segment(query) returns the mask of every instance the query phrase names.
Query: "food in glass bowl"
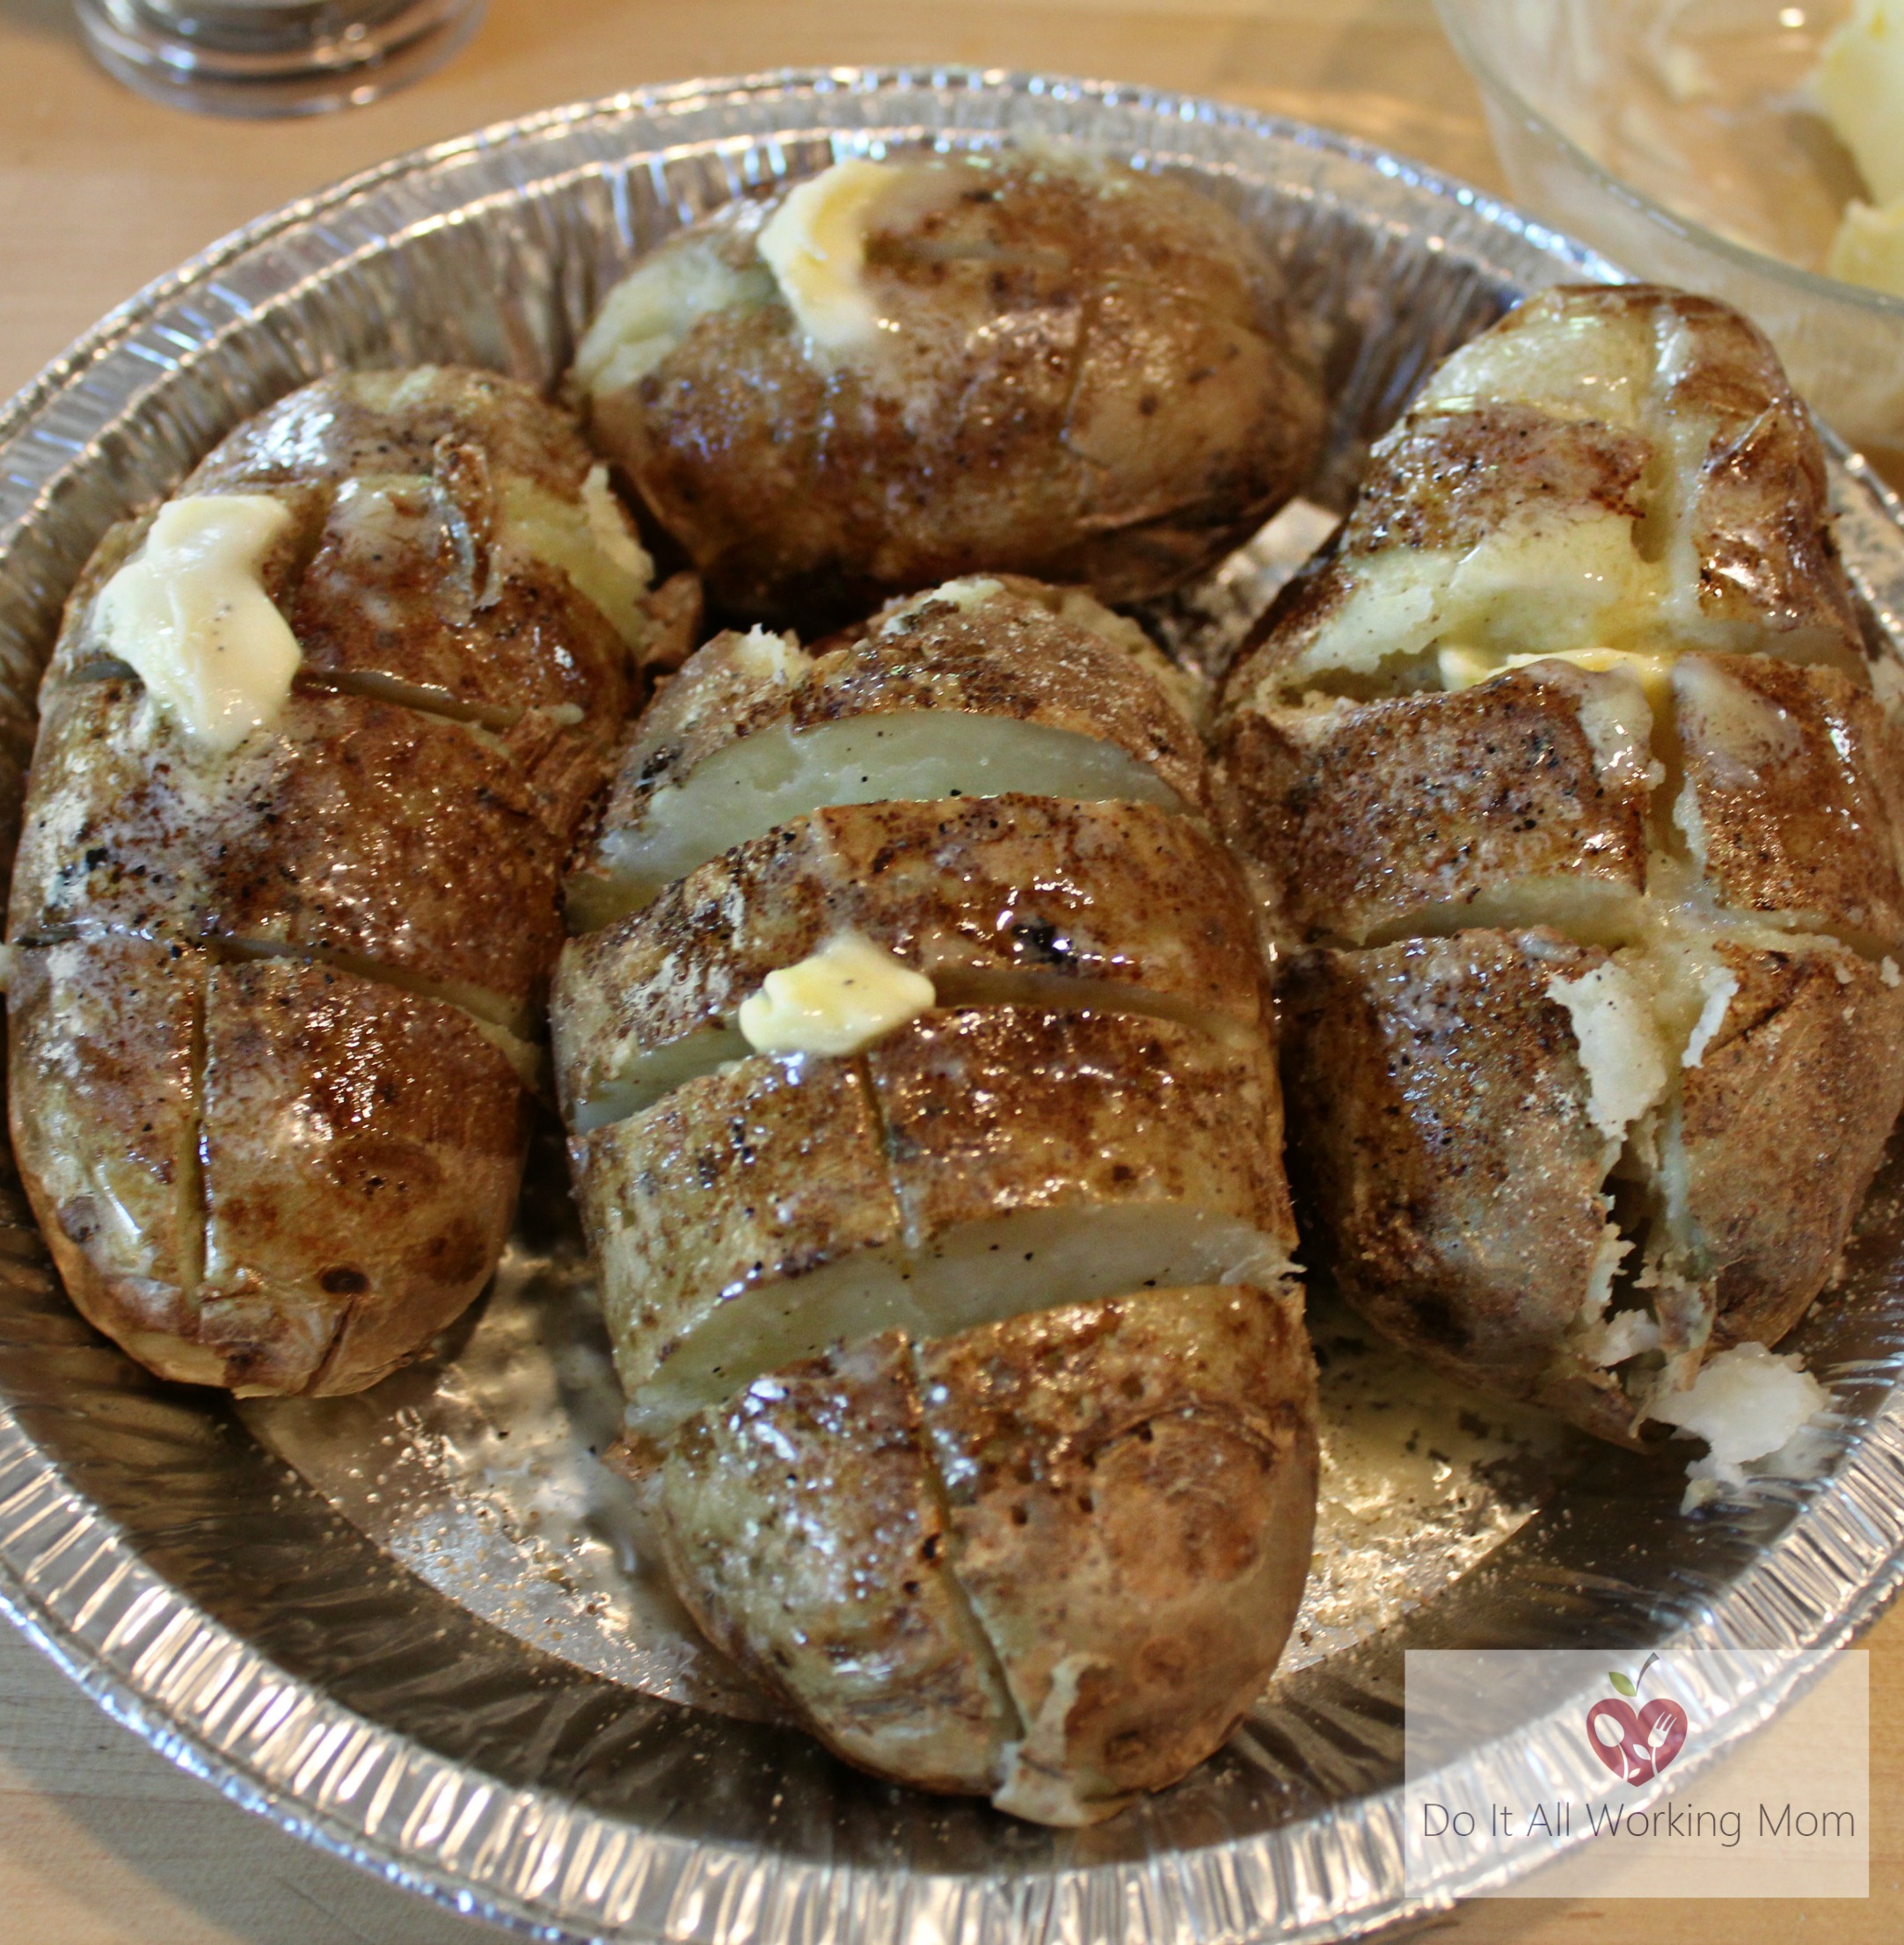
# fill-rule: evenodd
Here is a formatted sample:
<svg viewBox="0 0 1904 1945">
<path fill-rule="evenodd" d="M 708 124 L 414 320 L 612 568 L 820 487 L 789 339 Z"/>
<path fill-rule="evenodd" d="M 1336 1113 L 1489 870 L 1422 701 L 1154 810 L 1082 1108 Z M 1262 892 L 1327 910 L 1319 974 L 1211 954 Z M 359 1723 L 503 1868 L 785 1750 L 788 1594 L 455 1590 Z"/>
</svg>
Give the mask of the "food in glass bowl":
<svg viewBox="0 0 1904 1945">
<path fill-rule="evenodd" d="M 1751 317 L 1771 338 L 1798 391 L 1833 429 L 1864 451 L 1894 484 L 1904 483 L 1904 299 L 1830 275 L 1830 256 L 1848 206 L 1882 186 L 1862 183 L 1853 157 L 1827 119 L 1813 79 L 1830 37 L 1852 18 L 1852 0 L 1436 0 L 1445 28 L 1479 84 L 1491 131 L 1514 198 L 1635 273 L 1721 297 Z"/>
</svg>

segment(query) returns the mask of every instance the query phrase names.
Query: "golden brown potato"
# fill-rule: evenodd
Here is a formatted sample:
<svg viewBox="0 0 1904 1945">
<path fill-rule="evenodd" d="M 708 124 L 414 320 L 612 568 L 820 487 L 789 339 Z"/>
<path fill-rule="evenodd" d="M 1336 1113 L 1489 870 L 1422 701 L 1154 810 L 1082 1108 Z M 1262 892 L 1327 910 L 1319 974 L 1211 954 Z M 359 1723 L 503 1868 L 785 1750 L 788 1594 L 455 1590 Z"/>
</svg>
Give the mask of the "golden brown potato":
<svg viewBox="0 0 1904 1945">
<path fill-rule="evenodd" d="M 756 630 L 719 637 L 698 652 L 661 693 L 625 750 L 595 841 L 567 886 L 570 920 L 587 930 L 651 902 L 667 885 L 724 852 L 827 805 L 1038 793 L 1081 801 L 1149 802 L 1172 811 L 1207 807 L 1203 756 L 1186 684 L 1135 626 L 1078 594 L 988 576 L 956 582 L 884 609 L 870 624 L 809 653 L 790 637 Z"/>
<path fill-rule="evenodd" d="M 1644 696 L 1629 676 L 1547 660 L 1456 693 L 1426 692 L 1366 700 L 1319 699 L 1309 707 L 1239 711 L 1225 740 L 1225 817 L 1234 843 L 1252 862 L 1273 929 L 1288 939 L 1363 944 L 1467 924 L 1487 925 L 1506 899 L 1525 923 L 1545 899 L 1574 922 L 1615 936 L 1631 929 L 1645 883 L 1651 721 Z"/>
<path fill-rule="evenodd" d="M 459 725 L 354 695 L 294 693 L 276 719 L 222 757 L 197 755 L 132 679 L 105 679 L 48 689 L 11 896 L 11 929 L 18 939 L 113 934 L 172 936 L 319 955 L 423 984 L 522 1034 L 535 1033 L 543 985 L 561 938 L 557 894 L 563 841 L 540 817 L 518 769 Z"/>
<path fill-rule="evenodd" d="M 649 1110 L 575 1140 L 578 1191 L 602 1278 L 604 1308 L 634 1424 L 655 1437 L 727 1388 L 896 1322 L 931 1337 L 988 1316 L 1106 1296 L 1150 1283 L 1274 1282 L 1289 1271 L 1295 1237 L 1280 1169 L 1279 1095 L 1259 1040 L 1237 1045 L 1164 1019 L 1007 1006 L 924 1015 L 856 1056 L 786 1062 L 753 1054 L 718 1074 L 687 1082 Z"/>
<path fill-rule="evenodd" d="M 459 1009 L 328 969 L 278 959 L 223 965 L 202 951 L 133 937 L 111 937 L 17 950 L 10 987 L 10 1093 L 30 1104 L 15 1120 L 17 1152 L 33 1207 L 77 1307 L 161 1375 L 259 1395 L 355 1389 L 403 1361 L 461 1311 L 486 1281 L 512 1216 L 526 1137 L 526 1100 L 511 1060 Z"/>
<path fill-rule="evenodd" d="M 1580 1410 L 1614 1393 L 1594 1428 L 1606 1431 L 1630 1416 L 1615 1386 L 1568 1341 L 1594 1292 L 1603 1306 L 1622 1253 L 1601 1191 L 1619 1147 L 1591 1118 L 1591 1090 L 1568 1013 L 1549 990 L 1554 978 L 1578 979 L 1607 961 L 1605 951 L 1548 933 L 1473 930 L 1359 951 L 1316 949 L 1295 957 L 1280 984 L 1293 1184 L 1309 1224 L 1304 1253 L 1363 1315 L 1433 1366 L 1487 1388 Z"/>
<path fill-rule="evenodd" d="M 47 680 L 10 914 L 12 1134 L 30 1191 L 76 1303 L 160 1374 L 258 1394 L 357 1390 L 416 1354 L 487 1282 L 510 1221 L 521 1172 L 541 1004 L 559 941 L 558 875 L 575 817 L 602 781 L 646 637 L 645 557 L 572 425 L 521 386 L 483 374 L 432 369 L 324 380 L 241 428 L 193 475 L 173 508 L 196 519 L 236 504 L 278 522 L 231 592 L 152 551 L 166 509 L 109 533 L 71 599 Z M 288 682 L 225 739 L 193 714 L 193 667 L 246 667 L 256 644 L 220 631 L 246 602 L 289 643 Z M 126 610 L 106 597 L 137 573 L 164 576 L 164 606 Z M 169 631 L 182 642 L 173 663 L 150 658 Z"/>
<path fill-rule="evenodd" d="M 668 1453 L 660 1499 L 675 1583 L 707 1633 L 793 1707 L 828 1745 L 869 1769 L 923 1788 L 988 1794 L 1001 1807 L 1048 1824 L 1089 1824 L 1181 1774 L 1222 1740 L 1273 1667 L 1302 1592 L 1316 1488 L 1313 1373 L 1296 1301 L 1246 1289 L 1187 1287 L 1057 1308 L 920 1344 L 892 1332 L 764 1378 L 689 1423 Z"/>
<path fill-rule="evenodd" d="M 645 1486 L 659 1497 L 672 1577 L 711 1638 L 777 1690 L 832 1748 L 879 1774 L 1058 1824 L 1086 1823 L 1180 1775 L 1219 1744 L 1275 1662 L 1305 1580 L 1315 1490 L 1314 1377 L 1301 1333 L 1263 967 L 1244 885 L 1197 816 L 1209 798 L 1185 684 L 1141 633 L 1083 595 L 988 575 L 901 602 L 809 654 L 789 637 L 724 635 L 690 659 L 640 724 L 568 900 L 572 918 L 602 922 L 567 946 L 552 1005 L 572 1160 Z"/>
<path fill-rule="evenodd" d="M 735 1023 L 739 1008 L 774 969 L 797 964 L 838 931 L 854 930 L 931 979 L 942 1002 L 1092 1003 L 1252 1031 L 1261 1020 L 1263 977 L 1250 909 L 1229 856 L 1196 826 L 1149 805 L 1069 802 L 1020 795 L 826 807 L 740 846 L 674 883 L 652 907 L 567 944 L 551 1001 L 558 1085 L 567 1118 L 580 1133 L 639 1111 L 673 1086 L 749 1051 Z"/>
<path fill-rule="evenodd" d="M 732 614 L 811 625 L 866 610 L 886 596 L 973 572 L 1014 571 L 1087 586 L 1111 602 L 1140 600 L 1186 581 L 1263 522 L 1302 483 L 1319 449 L 1324 409 L 1313 365 L 1282 305 L 1280 272 L 1243 224 L 1185 184 L 1047 148 L 1029 153 L 843 163 L 811 181 L 727 206 L 656 251 L 610 294 L 581 343 L 573 379 L 595 436 Z"/>
<path fill-rule="evenodd" d="M 1723 305 L 1647 287 L 1550 291 L 1454 355 L 1374 455 L 1366 489 L 1339 535 L 1266 615 L 1221 699 L 1219 798 L 1287 952 L 1285 1065 L 1305 1245 L 1377 1326 L 1455 1374 L 1552 1404 L 1611 1438 L 1638 1437 L 1651 1410 L 1674 1416 L 1709 1354 L 1787 1332 L 1829 1278 L 1904 1093 L 1898 953 L 1904 945 L 1904 742 L 1874 697 L 1850 590 L 1835 562 L 1818 442 L 1762 339 Z"/>
</svg>

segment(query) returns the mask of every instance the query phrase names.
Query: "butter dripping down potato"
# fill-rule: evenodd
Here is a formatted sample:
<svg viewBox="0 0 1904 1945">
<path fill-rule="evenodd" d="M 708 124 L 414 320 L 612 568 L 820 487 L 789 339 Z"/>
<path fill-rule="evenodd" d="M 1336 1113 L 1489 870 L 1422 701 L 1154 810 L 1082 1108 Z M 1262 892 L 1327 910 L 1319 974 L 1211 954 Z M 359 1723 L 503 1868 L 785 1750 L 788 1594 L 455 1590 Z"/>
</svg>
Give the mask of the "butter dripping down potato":
<svg viewBox="0 0 1904 1945">
<path fill-rule="evenodd" d="M 722 635 L 692 658 L 643 720 L 570 892 L 570 909 L 603 922 L 565 947 L 552 1002 L 558 1077 L 640 1475 L 654 1503 L 676 1585 L 707 1631 L 852 1761 L 921 1788 L 981 1793 L 1020 1816 L 1082 1824 L 1180 1775 L 1217 1745 L 1275 1665 L 1306 1576 L 1317 1464 L 1312 1368 L 1302 1330 L 1260 961 L 1244 884 L 1196 815 L 1208 798 L 1187 694 L 1143 635 L 1083 595 L 983 576 L 899 603 L 810 654 L 787 637 Z M 754 1042 L 759 994 L 843 938 L 922 986 L 923 997 L 850 1045 L 821 1053 Z M 845 760 L 829 737 L 844 725 L 868 732 Z M 1021 733 L 1049 739 L 1028 762 Z"/>
<path fill-rule="evenodd" d="M 646 639 L 646 561 L 572 424 L 522 387 L 483 373 L 432 369 L 353 375 L 312 384 L 235 432 L 185 484 L 175 508 L 249 505 L 277 522 L 248 596 L 295 647 L 291 688 L 224 747 L 128 665 L 150 645 L 114 632 L 105 594 L 144 558 L 162 514 L 109 533 L 71 600 L 47 675 L 9 919 L 11 1133 L 31 1198 L 75 1303 L 159 1374 L 263 1395 L 358 1390 L 416 1354 L 487 1281 L 508 1227 L 522 1165 L 541 1009 L 560 936 L 558 880 L 573 821 L 602 778 Z"/>
<path fill-rule="evenodd" d="M 594 435 L 704 577 L 716 604 L 741 617 L 824 623 L 954 575 L 1009 570 L 1087 585 L 1107 601 L 1133 601 L 1182 584 L 1246 535 L 1297 489 L 1319 450 L 1324 410 L 1315 372 L 1283 306 L 1279 270 L 1242 222 L 1185 184 L 1056 149 L 843 164 L 807 182 L 726 206 L 653 253 L 610 294 L 581 344 L 573 381 Z"/>
<path fill-rule="evenodd" d="M 1649 1417 L 1697 1417 L 1701 1367 L 1734 1345 L 1776 1344 L 1827 1282 L 1904 1092 L 1904 742 L 1876 698 L 1850 593 L 1833 549 L 1819 441 L 1762 337 L 1721 304 L 1649 287 L 1550 291 L 1451 357 L 1376 452 L 1348 521 L 1267 614 L 1226 683 L 1217 732 L 1224 823 L 1253 871 L 1281 951 L 1293 1166 L 1312 1256 L 1383 1330 L 1456 1376 L 1548 1402 L 1611 1439 L 1645 1439 Z"/>
</svg>

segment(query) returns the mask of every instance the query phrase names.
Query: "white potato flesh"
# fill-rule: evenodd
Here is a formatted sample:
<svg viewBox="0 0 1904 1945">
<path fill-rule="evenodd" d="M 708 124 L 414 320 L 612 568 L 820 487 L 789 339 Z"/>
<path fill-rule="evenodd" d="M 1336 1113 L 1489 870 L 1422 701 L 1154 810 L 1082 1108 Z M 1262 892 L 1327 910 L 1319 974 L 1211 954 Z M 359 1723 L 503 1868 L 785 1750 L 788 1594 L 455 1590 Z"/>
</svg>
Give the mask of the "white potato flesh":
<svg viewBox="0 0 1904 1945">
<path fill-rule="evenodd" d="M 1281 1245 L 1246 1223 L 1187 1207 L 1148 1206 L 1028 1211 L 954 1228 L 914 1256 L 896 1249 L 866 1250 L 794 1278 L 742 1290 L 720 1305 L 640 1388 L 628 1415 L 632 1430 L 661 1438 L 693 1412 L 720 1402 L 762 1375 L 828 1350 L 899 1329 L 924 1342 L 951 1337 L 979 1324 L 1152 1288 L 1213 1284 L 1275 1287 L 1291 1270 Z"/>
<path fill-rule="evenodd" d="M 1073 732 L 1019 720 L 943 710 L 865 714 L 796 732 L 780 725 L 715 751 L 681 783 L 656 792 L 640 822 L 604 834 L 600 850 L 622 912 L 646 906 L 671 882 L 733 847 L 823 807 L 897 800 L 917 801 L 1022 793 L 1083 801 L 1135 801 L 1182 811 L 1181 798 L 1145 766 L 1116 746 Z"/>
</svg>

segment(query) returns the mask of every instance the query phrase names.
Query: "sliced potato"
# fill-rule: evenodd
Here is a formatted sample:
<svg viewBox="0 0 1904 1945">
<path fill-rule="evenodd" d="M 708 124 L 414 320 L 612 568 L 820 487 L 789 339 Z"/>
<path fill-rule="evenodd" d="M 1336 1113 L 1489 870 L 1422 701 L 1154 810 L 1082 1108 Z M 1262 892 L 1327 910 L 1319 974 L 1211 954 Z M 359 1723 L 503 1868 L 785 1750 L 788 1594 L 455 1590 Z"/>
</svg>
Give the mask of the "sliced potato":
<svg viewBox="0 0 1904 1945">
<path fill-rule="evenodd" d="M 1553 922 L 1611 940 L 1638 929 L 1648 841 L 1652 722 L 1645 697 L 1630 677 L 1546 659 L 1463 691 L 1241 711 L 1224 741 L 1222 774 L 1230 830 L 1257 868 L 1278 936 L 1294 941 L 1365 943 L 1490 923 Z"/>
<path fill-rule="evenodd" d="M 1595 1123 L 1593 1087 L 1569 1012 L 1551 990 L 1554 981 L 1579 980 L 1608 962 L 1607 953 L 1550 934 L 1473 931 L 1358 952 L 1317 950 L 1296 957 L 1282 986 L 1284 1073 L 1290 1125 L 1301 1133 L 1290 1154 L 1292 1182 L 1311 1220 L 1304 1249 L 1370 1321 L 1437 1368 L 1521 1398 L 1542 1397 L 1571 1331 L 1606 1294 L 1623 1254 L 1606 1189 L 1623 1132 Z"/>
<path fill-rule="evenodd" d="M 223 966 L 199 950 L 135 938 L 17 948 L 10 992 L 12 1135 L 31 1198 L 76 1306 L 95 1324 L 162 1376 L 270 1395 L 359 1390 L 415 1354 L 485 1283 L 511 1217 L 522 1167 L 527 1105 L 510 1060 L 458 1009 L 325 969 L 281 962 Z"/>
<path fill-rule="evenodd" d="M 1674 668 L 1673 687 L 1683 789 L 1673 812 L 1696 867 L 1720 904 L 1728 909 L 1782 917 L 1804 930 L 1835 934 L 1877 955 L 1904 943 L 1904 878 L 1900 878 L 1904 827 L 1904 739 L 1870 693 L 1834 668 L 1793 667 L 1767 659 L 1690 655 Z"/>
<path fill-rule="evenodd" d="M 1004 1746 L 1018 1734 L 1017 1715 L 990 1649 L 951 1571 L 943 1497 L 923 1436 L 920 1397 L 910 1342 L 894 1332 L 757 1379 L 726 1402 L 692 1417 L 669 1446 L 663 1477 L 661 1533 L 671 1578 L 707 1637 L 795 1708 L 821 1740 L 850 1760 L 918 1788 L 986 1795 L 995 1787 Z"/>
<path fill-rule="evenodd" d="M 30 1201 L 71 1300 L 84 1316 L 164 1375 L 195 1381 L 222 1381 L 223 1360 L 191 1340 L 203 1252 L 202 1197 L 199 1176 L 200 1063 L 208 958 L 201 950 L 133 937 L 14 949 L 8 987 L 9 1114 L 12 1143 Z"/>
<path fill-rule="evenodd" d="M 165 682 L 149 694 L 136 671 L 179 618 L 220 614 L 230 591 L 161 554 L 143 563 L 148 607 L 97 599 L 147 543 L 154 515 L 122 523 L 107 534 L 71 595 L 48 673 L 11 902 L 14 1130 L 24 1171 L 77 1303 L 161 1375 L 250 1391 L 332 1392 L 360 1388 L 416 1352 L 486 1282 L 512 1213 L 539 1056 L 519 1036 L 534 1031 L 559 939 L 558 875 L 578 813 L 600 786 L 646 645 L 660 623 L 644 597 L 652 566 L 573 424 L 524 387 L 488 374 L 429 368 L 323 379 L 237 429 L 185 484 L 185 497 L 266 496 L 284 512 L 243 601 L 265 622 L 260 593 L 286 626 L 271 628 L 290 688 L 233 747 L 181 730 Z M 215 628 L 186 628 L 186 662 L 231 646 Z"/>
<path fill-rule="evenodd" d="M 558 1086 L 569 1122 L 580 1133 L 640 1110 L 685 1079 L 752 1051 L 733 1025 L 739 1008 L 773 970 L 795 965 L 837 932 L 857 931 L 934 980 L 944 1003 L 1047 1002 L 1149 1011 L 1253 1032 L 1261 1018 L 1263 978 L 1250 913 L 1239 878 L 1223 852 L 1190 822 L 1147 805 L 1018 796 L 828 807 L 736 849 L 672 885 L 652 907 L 565 948 L 551 1003 Z"/>
<path fill-rule="evenodd" d="M 578 1187 L 633 1423 L 653 1436 L 761 1373 L 897 1326 L 928 1338 L 1019 1311 L 1098 1299 L 1151 1283 L 1273 1281 L 1288 1271 L 1295 1234 L 1279 1167 L 1280 1104 L 1267 1058 L 1169 1021 L 1012 1008 L 925 1015 L 859 1057 L 779 1062 L 755 1056 L 716 1076 L 689 1082 L 646 1112 L 573 1140 Z"/>
<path fill-rule="evenodd" d="M 1293 1624 L 1307 1577 L 1318 1466 L 1312 1364 L 1297 1302 L 1288 1294 L 1234 1288 L 1173 1289 L 1003 1321 L 918 1351 L 927 1431 L 946 1498 L 952 1569 L 994 1649 L 1024 1728 L 993 1800 L 1015 1813 L 1056 1824 L 1095 1822 L 1138 1793 L 1173 1781 L 1220 1745 L 1266 1679 Z"/>
<path fill-rule="evenodd" d="M 1439 648 L 1550 653 L 1596 648 L 1765 653 L 1864 674 L 1863 637 L 1830 539 L 1821 450 L 1766 340 L 1727 306 L 1654 286 L 1560 288 L 1541 294 L 1448 359 L 1373 456 L 1368 489 L 1337 541 L 1265 616 L 1229 683 L 1229 697 L 1266 705 L 1313 689 L 1361 696 L 1421 683 Z"/>
<path fill-rule="evenodd" d="M 1147 801 L 1175 811 L 1205 806 L 1201 746 L 1185 700 L 1138 630 L 1066 611 L 1061 595 L 987 578 L 937 590 L 894 609 L 858 635 L 809 658 L 789 640 L 761 632 L 719 639 L 692 659 L 645 719 L 624 759 L 590 856 L 570 882 L 570 918 L 586 930 L 651 902 L 667 885 L 724 851 L 829 805 L 1037 793 L 1081 801 Z"/>
<path fill-rule="evenodd" d="M 1292 1624 L 1308 1564 L 1317 1469 L 1313 1367 L 1294 1299 L 1250 1289 L 1188 1287 L 1064 1308 L 916 1346 L 898 1333 L 772 1375 L 690 1421 L 669 1449 L 662 1496 L 671 1566 L 697 1618 L 792 1702 L 818 1735 L 864 1767 L 923 1787 L 988 1792 L 1001 1807 L 1048 1824 L 1089 1824 L 1182 1774 L 1217 1746 L 1262 1686 Z"/>
<path fill-rule="evenodd" d="M 225 1358 L 229 1381 L 241 1392 L 355 1391 L 403 1363 L 461 1313 L 485 1284 L 508 1234 L 523 1166 L 529 1104 L 512 1061 L 458 1009 L 317 966 L 278 960 L 215 968 L 206 1001 L 201 1134 L 205 1243 L 197 1337 Z"/>
<path fill-rule="evenodd" d="M 1720 944 L 1718 952 L 1739 981 L 1719 1025 L 1685 1077 L 1675 1135 L 1683 1150 L 1682 1218 L 1693 1270 L 1716 1281 L 1713 1349 L 1747 1341 L 1774 1344 L 1791 1329 L 1836 1272 L 1838 1259 L 1904 1096 L 1904 985 L 1853 951 L 1821 941 L 1794 942 L 1789 951 Z"/>
<path fill-rule="evenodd" d="M 1379 947 L 1297 955 L 1285 992 L 1295 1173 L 1308 1193 L 1309 1245 L 1377 1325 L 1463 1377 L 1548 1401 L 1609 1437 L 1630 1437 L 1652 1402 L 1690 1384 L 1708 1348 L 1782 1334 L 1825 1285 L 1904 1092 L 1892 1026 L 1904 905 L 1904 777 L 1898 734 L 1875 700 L 1850 589 L 1835 563 L 1820 446 L 1763 338 L 1724 305 L 1648 287 L 1549 291 L 1449 358 L 1374 456 L 1367 487 L 1342 530 L 1266 616 L 1222 700 L 1225 819 L 1266 889 L 1279 943 Z M 1587 958 L 1557 979 L 1481 970 L 1507 927 L 1552 926 Z M 1432 1002 L 1419 985 L 1435 952 L 1473 960 Z"/>
</svg>

